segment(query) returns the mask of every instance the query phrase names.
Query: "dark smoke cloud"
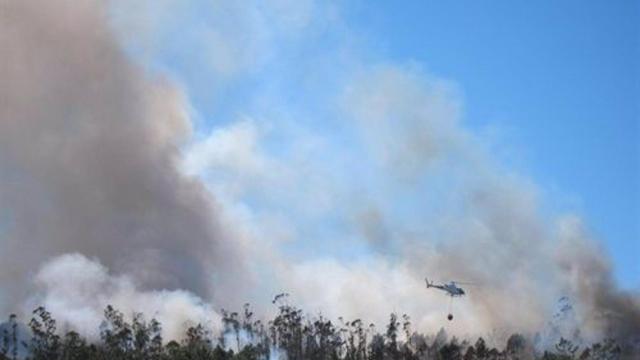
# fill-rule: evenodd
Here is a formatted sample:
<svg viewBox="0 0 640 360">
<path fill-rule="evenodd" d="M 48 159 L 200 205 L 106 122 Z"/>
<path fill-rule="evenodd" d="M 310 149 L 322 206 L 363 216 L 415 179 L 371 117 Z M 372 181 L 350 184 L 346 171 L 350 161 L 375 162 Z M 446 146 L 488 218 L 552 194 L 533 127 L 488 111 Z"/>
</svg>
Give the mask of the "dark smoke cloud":
<svg viewBox="0 0 640 360">
<path fill-rule="evenodd" d="M 142 288 L 167 289 L 184 288 L 210 299 L 242 279 L 245 273 L 235 245 L 218 220 L 218 207 L 199 181 L 181 175 L 176 169 L 180 146 L 190 133 L 190 124 L 180 91 L 165 80 L 151 77 L 129 61 L 115 42 L 106 23 L 103 1 L 28 1 L 3 1 L 0 22 L 2 53 L 0 105 L 0 246 L 0 280 L 6 306 L 27 295 L 24 284 L 43 261 L 60 254 L 75 252 L 96 258 L 113 270 L 132 274 Z"/>
<path fill-rule="evenodd" d="M 565 275 L 568 286 L 571 290 L 574 297 L 579 300 L 586 327 L 600 329 L 602 336 L 608 336 L 640 344 L 640 295 L 637 291 L 625 291 L 618 288 L 612 275 L 612 266 L 604 250 L 596 246 L 594 242 L 585 242 L 584 239 L 589 237 L 583 226 L 578 220 L 574 219 L 562 228 L 562 240 L 555 259 Z"/>
</svg>

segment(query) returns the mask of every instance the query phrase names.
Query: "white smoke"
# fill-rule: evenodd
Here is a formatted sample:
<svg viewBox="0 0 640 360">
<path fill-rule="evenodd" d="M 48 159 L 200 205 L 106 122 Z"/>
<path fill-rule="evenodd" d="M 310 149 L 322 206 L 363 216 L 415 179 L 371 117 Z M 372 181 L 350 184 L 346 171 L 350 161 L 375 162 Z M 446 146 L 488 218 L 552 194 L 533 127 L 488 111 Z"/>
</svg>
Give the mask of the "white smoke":
<svg viewBox="0 0 640 360">
<path fill-rule="evenodd" d="M 143 313 L 147 320 L 154 318 L 162 324 L 162 333 L 165 340 L 181 339 L 188 327 L 201 324 L 212 330 L 220 329 L 220 317 L 213 307 L 192 293 L 182 290 L 154 290 L 144 291 L 139 289 L 136 280 L 126 275 L 112 275 L 99 261 L 89 259 L 79 254 L 67 254 L 49 260 L 39 270 L 35 276 L 36 293 L 26 304 L 25 314 L 38 306 L 43 306 L 54 315 L 61 329 L 72 329 L 95 339 L 100 335 L 97 333 L 104 318 L 104 310 L 109 305 L 120 311 L 130 320 L 135 313 Z"/>
<path fill-rule="evenodd" d="M 291 138 L 308 140 L 321 145 L 276 155 L 268 152 L 261 143 L 269 141 L 269 132 L 257 132 L 253 123 L 240 122 L 215 131 L 211 137 L 191 147 L 187 159 L 198 159 L 195 172 L 205 175 L 215 192 L 222 190 L 228 178 L 243 179 L 251 168 L 251 182 L 233 181 L 237 187 L 227 206 L 245 207 L 244 198 L 261 199 L 261 203 L 246 210 L 255 215 L 274 209 L 297 209 L 290 214 L 304 224 L 329 224 L 338 216 L 342 221 L 335 239 L 300 239 L 295 236 L 306 231 L 294 223 L 285 223 L 294 239 L 310 249 L 319 248 L 322 241 L 332 241 L 337 248 L 305 259 L 293 259 L 273 253 L 264 266 L 273 270 L 278 284 L 311 313 L 322 313 L 332 317 L 362 318 L 383 325 L 391 311 L 411 314 L 416 330 L 434 331 L 440 328 L 449 309 L 449 299 L 439 293 L 425 291 L 423 278 L 428 275 L 442 281 L 453 279 L 475 282 L 477 286 L 467 287 L 468 297 L 452 302 L 456 320 L 446 325 L 449 332 L 460 335 L 482 335 L 497 331 L 506 335 L 515 332 L 535 333 L 545 328 L 555 312 L 557 299 L 567 295 L 575 305 L 577 317 L 572 326 L 590 341 L 614 333 L 620 336 L 638 331 L 640 325 L 638 297 L 615 289 L 608 261 L 575 214 L 544 214 L 541 191 L 529 180 L 501 167 L 490 153 L 485 141 L 461 126 L 460 100 L 451 86 L 412 67 L 386 66 L 364 68 L 345 86 L 341 115 L 358 141 L 347 149 L 327 138 L 318 141 L 312 136 L 314 129 L 297 130 Z M 283 230 L 275 231 L 258 215 L 242 227 L 253 227 L 259 239 L 277 239 Z M 230 135 L 252 134 L 250 143 L 227 141 Z M 290 131 L 287 124 L 272 122 L 270 132 Z M 357 255 L 341 259 L 342 248 L 359 248 Z M 225 159 L 243 159 L 231 164 L 220 162 L 223 153 Z M 603 290 L 607 302 L 594 303 Z M 308 192 L 325 201 L 309 201 Z M 289 185 L 305 184 L 302 191 Z M 269 196 L 286 188 L 282 196 Z M 274 178 L 273 172 L 287 176 Z M 234 143 L 234 148 L 220 145 Z M 355 157 L 357 165 L 348 162 Z"/>
</svg>

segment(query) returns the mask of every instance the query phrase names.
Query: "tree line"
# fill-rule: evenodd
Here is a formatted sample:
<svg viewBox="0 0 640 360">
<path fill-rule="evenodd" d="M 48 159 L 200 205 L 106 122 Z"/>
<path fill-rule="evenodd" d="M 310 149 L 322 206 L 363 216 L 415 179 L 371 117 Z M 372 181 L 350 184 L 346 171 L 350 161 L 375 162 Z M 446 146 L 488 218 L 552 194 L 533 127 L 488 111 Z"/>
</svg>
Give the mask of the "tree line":
<svg viewBox="0 0 640 360">
<path fill-rule="evenodd" d="M 345 321 L 341 318 L 334 322 L 321 316 L 313 317 L 305 316 L 302 310 L 285 302 L 286 294 L 280 294 L 273 300 L 279 310 L 271 320 L 264 322 L 256 318 L 247 303 L 240 312 L 222 311 L 222 329 L 215 333 L 200 323 L 187 328 L 182 339 L 166 341 L 162 337 L 162 324 L 155 319 L 148 320 L 140 313 L 134 314 L 128 322 L 124 314 L 111 306 L 107 306 L 99 330 L 99 340 L 90 341 L 73 330 L 60 335 L 54 317 L 43 307 L 37 307 L 28 323 L 28 337 L 20 336 L 19 323 L 14 314 L 2 326 L 0 349 L 0 360 L 232 360 L 282 359 L 291 360 L 412 360 L 435 359 L 439 360 L 530 359 L 560 360 L 583 359 L 618 359 L 633 358 L 632 350 L 623 348 L 610 338 L 583 348 L 566 339 L 561 339 L 552 350 L 538 351 L 524 335 L 512 334 L 503 349 L 492 347 L 481 337 L 474 342 L 447 336 L 443 329 L 435 335 L 426 335 L 412 331 L 410 317 L 391 314 L 387 326 L 381 331 L 359 319 Z"/>
</svg>

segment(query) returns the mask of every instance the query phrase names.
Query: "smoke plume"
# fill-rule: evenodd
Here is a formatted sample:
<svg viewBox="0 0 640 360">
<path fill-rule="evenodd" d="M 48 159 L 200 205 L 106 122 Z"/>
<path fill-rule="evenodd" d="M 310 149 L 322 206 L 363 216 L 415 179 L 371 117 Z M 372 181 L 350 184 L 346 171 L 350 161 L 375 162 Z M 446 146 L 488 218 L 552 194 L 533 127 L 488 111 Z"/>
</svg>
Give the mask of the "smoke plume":
<svg viewBox="0 0 640 360">
<path fill-rule="evenodd" d="M 0 27 L 3 51 L 0 133 L 0 199 L 3 209 L 0 219 L 3 310 L 25 297 L 34 269 L 53 256 L 74 252 L 98 259 L 107 267 L 131 275 L 142 289 L 186 289 L 212 300 L 245 276 L 243 259 L 235 244 L 218 220 L 218 206 L 199 181 L 181 175 L 176 166 L 179 156 L 179 147 L 190 135 L 190 126 L 183 94 L 166 80 L 148 74 L 128 60 L 107 27 L 106 10 L 101 1 L 13 1 L 3 3 Z"/>
</svg>

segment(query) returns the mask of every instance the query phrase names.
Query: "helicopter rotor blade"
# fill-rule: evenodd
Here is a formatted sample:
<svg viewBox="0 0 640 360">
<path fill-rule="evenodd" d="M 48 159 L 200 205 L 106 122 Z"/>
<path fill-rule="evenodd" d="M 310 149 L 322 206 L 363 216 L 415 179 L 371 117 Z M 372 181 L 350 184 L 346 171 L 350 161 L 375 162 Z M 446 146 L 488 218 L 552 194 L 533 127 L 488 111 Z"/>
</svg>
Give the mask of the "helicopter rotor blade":
<svg viewBox="0 0 640 360">
<path fill-rule="evenodd" d="M 470 282 L 458 281 L 452 280 L 453 283 L 459 285 L 480 286 L 479 285 L 478 283 Z"/>
</svg>

